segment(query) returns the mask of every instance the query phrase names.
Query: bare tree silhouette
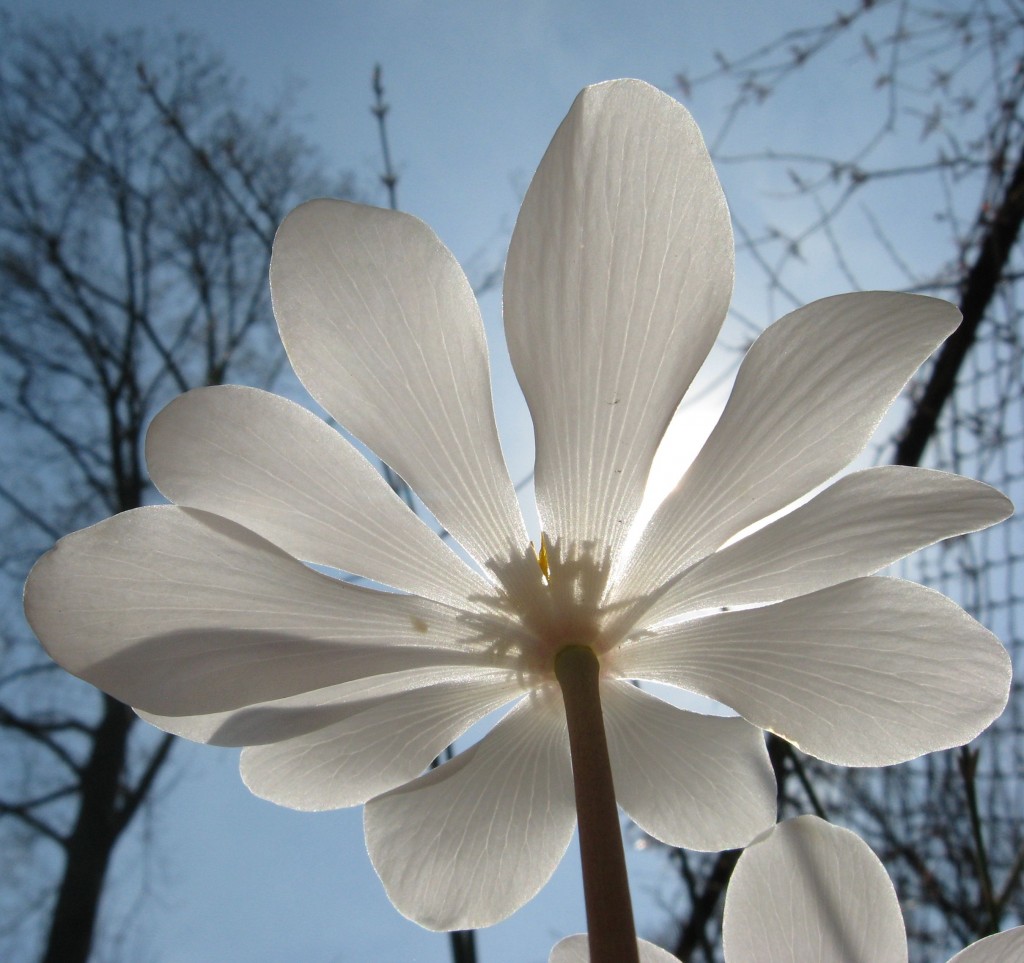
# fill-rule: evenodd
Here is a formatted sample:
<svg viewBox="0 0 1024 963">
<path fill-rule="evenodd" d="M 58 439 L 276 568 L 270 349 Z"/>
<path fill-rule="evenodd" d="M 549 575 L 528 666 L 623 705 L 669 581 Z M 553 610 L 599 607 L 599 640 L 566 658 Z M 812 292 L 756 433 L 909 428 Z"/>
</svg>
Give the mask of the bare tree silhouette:
<svg viewBox="0 0 1024 963">
<path fill-rule="evenodd" d="M 140 725 L 130 709 L 72 679 L 48 662 L 20 618 L 20 586 L 33 559 L 62 534 L 153 498 L 142 460 L 143 433 L 156 410 L 172 396 L 191 387 L 234 379 L 267 386 L 276 381 L 284 360 L 270 314 L 267 274 L 273 232 L 291 205 L 325 189 L 316 157 L 278 111 L 250 107 L 229 68 L 192 36 L 133 32 L 99 35 L 74 22 L 19 22 L 4 17 L 0 74 L 0 422 L 5 443 L 0 451 L 0 522 L 5 532 L 2 566 L 5 615 L 0 689 L 0 839 L 17 858 L 0 886 L 6 924 L 0 936 L 22 960 L 35 954 L 51 963 L 85 961 L 96 938 L 101 894 L 115 847 L 152 793 L 172 751 L 172 738 Z"/>
</svg>

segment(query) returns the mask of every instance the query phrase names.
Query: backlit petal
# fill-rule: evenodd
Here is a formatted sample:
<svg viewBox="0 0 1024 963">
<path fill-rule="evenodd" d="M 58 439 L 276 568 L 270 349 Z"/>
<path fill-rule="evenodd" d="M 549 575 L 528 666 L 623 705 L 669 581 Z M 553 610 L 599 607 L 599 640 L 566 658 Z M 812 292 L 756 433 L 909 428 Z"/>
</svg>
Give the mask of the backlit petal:
<svg viewBox="0 0 1024 963">
<path fill-rule="evenodd" d="M 845 477 L 793 512 L 708 557 L 677 578 L 641 618 L 649 624 L 697 610 L 769 602 L 805 594 L 858 577 L 873 574 L 885 566 L 936 541 L 988 527 L 1011 515 L 1013 504 L 999 492 L 983 483 L 947 473 L 899 466 L 871 468 Z"/>
<path fill-rule="evenodd" d="M 478 629 L 458 620 L 458 611 L 427 600 L 361 588 L 318 574 L 257 535 L 220 516 L 165 505 L 128 512 L 66 537 L 37 563 L 26 586 L 26 610 L 31 624 L 50 655 L 68 670 L 124 701 L 160 715 L 191 715 L 221 711 L 388 672 L 443 665 L 497 665 L 497 657 L 477 638 Z"/>
<path fill-rule="evenodd" d="M 871 292 L 825 298 L 793 312 L 767 329 L 747 352 L 724 413 L 698 457 L 653 517 L 631 562 L 620 596 L 644 595 L 748 526 L 790 504 L 844 468 L 864 448 L 886 411 L 915 370 L 958 324 L 959 312 L 947 302 L 915 295 Z"/>
<path fill-rule="evenodd" d="M 365 809 L 366 842 L 373 863 L 393 903 L 403 915 L 432 930 L 487 927 L 507 917 L 535 894 L 549 878 L 568 846 L 576 820 L 568 742 L 561 702 L 556 693 L 542 690 L 529 695 L 480 742 L 422 778 L 368 802 Z"/>
<path fill-rule="evenodd" d="M 276 236 L 271 267 L 272 299 L 288 357 L 304 385 L 325 409 L 404 478 L 442 524 L 479 561 L 504 560 L 527 543 L 516 497 L 501 454 L 493 413 L 486 343 L 478 306 L 465 275 L 449 251 L 426 225 L 410 215 L 334 200 L 318 200 L 304 204 L 288 215 Z"/>
<path fill-rule="evenodd" d="M 741 847 L 773 824 L 776 817 L 776 785 L 761 731 L 740 718 L 708 716 L 684 711 L 639 690 L 632 684 L 610 680 L 602 685 L 602 701 L 617 801 L 641 828 L 662 842 L 695 850 L 710 851 Z"/>
<path fill-rule="evenodd" d="M 614 547 L 626 532 L 639 504 L 655 449 L 683 393 L 712 345 L 730 302 L 733 276 L 733 245 L 728 209 L 700 133 L 686 109 L 643 81 L 625 80 L 588 87 L 580 94 L 547 150 L 526 196 L 511 242 L 505 277 L 504 300 L 506 332 L 512 360 L 535 422 L 537 445 L 535 485 L 543 528 L 554 538 Z"/>
<path fill-rule="evenodd" d="M 347 571 L 415 594 L 463 605 L 470 597 L 491 594 L 488 583 L 469 569 L 393 492 L 378 472 L 342 436 L 300 405 L 264 391 L 234 385 L 196 389 L 172 401 L 154 420 L 147 435 L 147 462 L 154 483 L 172 502 L 229 517 L 301 559 Z"/>
<path fill-rule="evenodd" d="M 1024 926 L 1019 926 L 1012 929 L 986 937 L 972 944 L 954 956 L 948 963 L 1019 963 L 1024 957 Z"/>
<path fill-rule="evenodd" d="M 588 941 L 588 936 L 583 933 L 565 938 L 555 945 L 549 958 L 549 963 L 589 963 L 590 959 Z M 639 963 L 680 963 L 677 959 L 665 950 L 645 940 L 637 939 Z"/>
<path fill-rule="evenodd" d="M 473 666 L 452 666 L 444 665 L 403 670 L 303 692 L 294 695 L 220 712 L 182 716 L 161 715 L 137 709 L 137 714 L 152 725 L 195 742 L 234 747 L 262 745 L 289 739 L 311 732 L 381 703 L 421 689 L 465 683 L 471 685 L 506 683 L 515 677 L 513 671 Z"/>
<path fill-rule="evenodd" d="M 399 695 L 371 698 L 339 706 L 324 706 L 319 718 L 328 724 L 282 741 L 247 748 L 242 751 L 241 770 L 244 782 L 253 793 L 278 804 L 301 810 L 325 810 L 360 804 L 421 774 L 440 753 L 474 723 L 522 692 L 514 677 L 495 675 L 477 681 L 461 680 L 422 688 Z M 305 726 L 313 722 L 309 709 L 294 721 Z"/>
<path fill-rule="evenodd" d="M 723 924 L 724 955 L 729 963 L 906 963 L 908 946 L 897 896 L 881 862 L 861 839 L 848 830 L 830 825 L 814 816 L 802 816 L 779 824 L 765 838 L 748 847 L 740 857 L 727 890 Z"/>
<path fill-rule="evenodd" d="M 1007 701 L 1010 678 L 1010 659 L 996 638 L 949 599 L 918 584 L 875 576 L 852 581 L 764 608 L 719 614 L 668 627 L 621 648 L 616 668 L 625 676 L 681 686 L 727 704 L 755 725 L 776 733 L 808 753 L 829 762 L 853 766 L 886 765 L 968 742 L 998 716 Z"/>
</svg>

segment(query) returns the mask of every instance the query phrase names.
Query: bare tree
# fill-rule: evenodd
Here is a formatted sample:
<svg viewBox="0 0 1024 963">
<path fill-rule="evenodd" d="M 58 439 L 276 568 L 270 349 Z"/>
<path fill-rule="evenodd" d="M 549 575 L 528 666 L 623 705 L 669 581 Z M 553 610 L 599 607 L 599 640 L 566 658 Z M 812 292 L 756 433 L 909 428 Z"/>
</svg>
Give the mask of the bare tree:
<svg viewBox="0 0 1024 963">
<path fill-rule="evenodd" d="M 0 377 L 0 523 L 3 527 L 3 648 L 0 666 L 0 841 L 16 858 L 0 882 L 5 921 L 0 936 L 21 960 L 35 954 L 51 963 L 85 961 L 96 937 L 100 900 L 114 848 L 152 793 L 173 748 L 169 737 L 139 725 L 130 709 L 57 671 L 33 642 L 20 616 L 20 588 L 31 561 L 63 533 L 153 499 L 140 451 L 147 422 L 168 398 L 191 387 L 234 379 L 266 386 L 275 381 L 284 361 L 273 326 L 266 280 L 273 232 L 291 205 L 324 189 L 315 156 L 276 111 L 254 110 L 226 66 L 191 35 L 95 34 L 75 23 L 17 22 L 4 16 L 0 26 Z"/>
<path fill-rule="evenodd" d="M 1020 233 L 1024 210 L 1024 6 L 1015 0 L 862 0 L 806 26 L 788 30 L 741 57 L 719 53 L 710 72 L 676 79 L 686 97 L 725 88 L 726 118 L 711 143 L 728 179 L 735 166 L 768 187 L 754 215 L 740 207 L 737 226 L 740 256 L 764 275 L 767 311 L 751 328 L 837 286 L 897 287 L 947 298 L 959 304 L 965 321 L 910 389 L 890 442 L 877 451 L 878 460 L 958 471 L 991 482 L 1020 504 L 1024 498 L 1024 343 L 1020 308 L 1022 269 Z M 1017 683 L 1005 715 L 971 746 L 885 770 L 844 773 L 796 756 L 779 772 L 783 814 L 817 807 L 861 832 L 883 858 L 900 894 L 914 958 L 934 960 L 1024 917 L 1024 701 Z M 950 594 L 1001 637 L 1019 669 L 1024 651 L 1024 523 L 1019 516 L 994 531 L 937 547 L 906 564 L 909 574 Z M 702 857 L 678 854 L 683 882 L 677 952 L 684 961 L 720 959 L 716 913 L 736 856 Z M 802 139 L 776 123 L 768 148 L 738 152 L 730 146 L 756 110 L 772 110 L 793 96 L 807 110 L 808 91 L 816 91 L 830 139 L 822 149 L 820 129 Z"/>
</svg>

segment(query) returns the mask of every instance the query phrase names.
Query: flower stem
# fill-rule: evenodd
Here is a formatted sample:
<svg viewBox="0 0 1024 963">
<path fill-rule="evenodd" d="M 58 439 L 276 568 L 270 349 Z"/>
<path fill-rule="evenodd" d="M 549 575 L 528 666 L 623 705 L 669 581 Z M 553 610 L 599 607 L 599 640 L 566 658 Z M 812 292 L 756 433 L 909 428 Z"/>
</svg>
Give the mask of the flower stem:
<svg viewBox="0 0 1024 963">
<path fill-rule="evenodd" d="M 591 648 L 571 644 L 557 653 L 555 660 L 555 674 L 561 688 L 567 718 L 578 821 L 590 956 L 590 963 L 638 963 L 638 951 L 621 833 L 600 700 L 598 659 Z"/>
</svg>

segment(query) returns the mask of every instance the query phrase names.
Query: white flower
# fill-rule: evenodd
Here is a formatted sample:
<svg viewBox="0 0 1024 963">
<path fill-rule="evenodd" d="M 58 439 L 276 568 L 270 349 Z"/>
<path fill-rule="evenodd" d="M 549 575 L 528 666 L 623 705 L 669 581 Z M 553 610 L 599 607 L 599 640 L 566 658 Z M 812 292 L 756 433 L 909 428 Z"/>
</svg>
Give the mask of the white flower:
<svg viewBox="0 0 1024 963">
<path fill-rule="evenodd" d="M 549 963 L 589 963 L 590 955 L 587 934 L 577 934 L 560 940 L 555 946 L 549 958 Z M 676 957 L 656 945 L 644 940 L 637 940 L 638 948 L 638 955 L 640 963 L 679 963 Z"/>
<path fill-rule="evenodd" d="M 868 846 L 856 834 L 809 815 L 781 822 L 743 852 L 727 888 L 723 925 L 724 963 L 904 963 L 909 958 L 905 928 L 896 892 L 882 864 Z M 1024 958 L 1024 925 L 977 941 L 953 957 L 948 963 L 1017 963 Z M 586 934 L 563 938 L 552 951 L 548 963 L 590 963 Z M 678 963 L 675 956 L 643 940 L 638 941 L 640 963 Z"/>
<path fill-rule="evenodd" d="M 282 337 L 295 371 L 320 404 L 402 476 L 480 568 L 468 566 L 404 506 L 356 450 L 306 409 L 263 392 L 233 386 L 197 390 L 174 401 L 153 421 L 146 447 L 152 479 L 175 506 L 140 508 L 68 537 L 35 566 L 25 593 L 31 623 L 53 658 L 168 730 L 202 742 L 242 746 L 242 776 L 255 793 L 293 808 L 322 809 L 364 803 L 369 854 L 397 908 L 429 928 L 480 927 L 505 917 L 543 886 L 568 845 L 575 818 L 566 729 L 552 660 L 562 645 L 590 645 L 601 659 L 604 713 L 619 803 L 642 828 L 671 844 L 711 850 L 743 845 L 775 821 L 774 782 L 759 726 L 779 733 L 823 760 L 854 765 L 888 764 L 969 740 L 1002 711 L 1010 666 L 999 642 L 948 599 L 911 583 L 865 576 L 932 541 L 991 525 L 1009 513 L 1008 500 L 983 484 L 935 472 L 883 467 L 848 476 L 791 514 L 723 549 L 726 541 L 839 473 L 861 449 L 913 371 L 958 323 L 954 307 L 928 298 L 878 292 L 827 298 L 782 318 L 751 347 L 718 427 L 627 558 L 624 546 L 662 433 L 716 337 L 731 297 L 733 252 L 728 210 L 698 130 L 682 106 L 640 81 L 617 81 L 584 90 L 555 136 L 530 187 L 512 239 L 505 279 L 506 340 L 536 426 L 536 495 L 545 536 L 539 561 L 530 544 L 495 431 L 483 324 L 467 281 L 451 254 L 425 225 L 410 216 L 339 201 L 311 201 L 288 216 L 276 240 L 270 280 Z M 731 705 L 741 717 L 716 719 L 681 711 L 633 686 L 632 678 L 677 685 Z M 515 700 L 518 704 L 475 747 L 422 776 L 431 759 L 479 718 Z M 399 590 L 397 595 L 332 579 L 297 560 L 351 572 Z"/>
<path fill-rule="evenodd" d="M 904 924 L 895 890 L 881 862 L 857 835 L 812 816 L 804 816 L 781 823 L 742 853 L 727 890 L 723 926 L 723 940 L 726 963 L 833 963 L 907 963 L 908 953 Z M 980 940 L 955 955 L 948 963 L 1010 963 L 1024 959 L 1024 927 L 1018 927 Z"/>
</svg>

